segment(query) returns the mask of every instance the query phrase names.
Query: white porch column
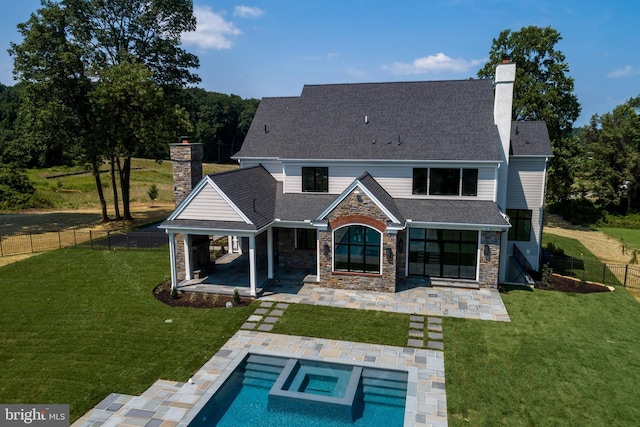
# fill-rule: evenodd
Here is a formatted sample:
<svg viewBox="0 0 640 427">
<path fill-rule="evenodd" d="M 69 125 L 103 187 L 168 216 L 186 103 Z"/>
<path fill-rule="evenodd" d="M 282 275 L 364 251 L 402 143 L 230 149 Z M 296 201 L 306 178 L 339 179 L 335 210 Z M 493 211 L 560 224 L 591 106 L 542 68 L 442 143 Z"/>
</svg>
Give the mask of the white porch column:
<svg viewBox="0 0 640 427">
<path fill-rule="evenodd" d="M 256 262 L 255 239 L 255 235 L 251 235 L 249 238 L 249 252 L 248 256 L 249 256 L 250 292 L 250 296 L 257 296 L 256 289 L 257 275 Z"/>
<path fill-rule="evenodd" d="M 268 279 L 273 279 L 274 273 L 273 263 L 274 259 L 273 252 L 273 231 L 271 227 L 267 229 L 267 249 L 268 267 L 268 271 L 267 275 Z"/>
<path fill-rule="evenodd" d="M 178 280 L 177 276 L 176 259 L 175 233 L 169 233 L 169 241 L 170 255 L 171 277 L 171 285 L 172 289 L 177 288 Z"/>
<path fill-rule="evenodd" d="M 320 283 L 320 270 L 321 272 L 320 264 L 321 250 L 324 250 L 321 248 L 320 235 L 320 231 L 316 229 L 316 278 L 316 282 Z"/>
<path fill-rule="evenodd" d="M 191 236 L 187 234 L 184 234 L 183 242 L 184 246 L 184 250 L 185 272 L 185 280 L 192 280 L 192 272 L 191 247 Z"/>
</svg>

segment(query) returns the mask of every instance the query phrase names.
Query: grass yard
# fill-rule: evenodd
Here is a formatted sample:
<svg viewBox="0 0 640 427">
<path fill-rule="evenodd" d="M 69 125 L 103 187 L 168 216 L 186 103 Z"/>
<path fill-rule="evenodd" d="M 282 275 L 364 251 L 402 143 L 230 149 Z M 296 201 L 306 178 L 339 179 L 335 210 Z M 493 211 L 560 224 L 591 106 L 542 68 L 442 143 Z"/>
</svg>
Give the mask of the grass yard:
<svg viewBox="0 0 640 427">
<path fill-rule="evenodd" d="M 114 251 L 70 249 L 49 252 L 0 268 L 0 367 L 0 403 L 70 403 L 71 417 L 74 421 L 112 392 L 138 395 L 159 379 L 185 381 L 226 342 L 256 307 L 207 310 L 169 307 L 157 301 L 151 290 L 169 274 L 169 257 L 166 251 Z"/>
<path fill-rule="evenodd" d="M 501 295 L 511 317 L 511 323 L 505 323 L 445 318 L 444 329 L 447 400 L 450 426 L 488 425 L 523 426 L 553 426 L 598 425 L 623 426 L 636 425 L 640 415 L 640 407 L 637 403 L 637 385 L 640 381 L 640 304 L 620 285 L 614 293 L 570 294 L 548 291 L 513 291 Z M 543 242 L 551 241 L 568 255 L 587 260 L 597 260 L 584 246 L 572 239 L 545 234 Z"/>
<path fill-rule="evenodd" d="M 275 325 L 273 329 L 274 333 L 349 341 L 375 343 L 402 347 L 406 345 L 408 332 L 409 318 L 408 314 L 390 313 L 379 311 L 370 311 L 320 306 L 302 305 L 289 305 L 284 315 Z"/>
</svg>

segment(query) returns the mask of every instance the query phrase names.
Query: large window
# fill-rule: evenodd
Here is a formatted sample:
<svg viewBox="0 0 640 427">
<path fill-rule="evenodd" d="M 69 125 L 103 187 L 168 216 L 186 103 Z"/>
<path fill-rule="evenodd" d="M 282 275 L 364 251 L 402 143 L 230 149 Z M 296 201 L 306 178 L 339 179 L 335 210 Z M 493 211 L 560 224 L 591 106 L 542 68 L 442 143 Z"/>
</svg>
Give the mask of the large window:
<svg viewBox="0 0 640 427">
<path fill-rule="evenodd" d="M 476 279 L 478 236 L 478 231 L 431 229 L 410 228 L 409 233 L 409 275 L 413 275 L 465 279 Z"/>
<path fill-rule="evenodd" d="M 302 167 L 302 192 L 328 192 L 328 167 Z"/>
<path fill-rule="evenodd" d="M 456 196 L 477 196 L 478 169 L 444 168 L 413 168 L 413 194 L 418 195 L 433 195 Z"/>
<path fill-rule="evenodd" d="M 380 273 L 381 253 L 381 233 L 372 228 L 360 225 L 352 225 L 337 229 L 334 233 L 334 271 L 340 271 L 351 272 Z"/>
<path fill-rule="evenodd" d="M 532 211 L 523 209 L 507 209 L 507 215 L 509 216 L 512 227 L 509 229 L 508 236 L 508 240 L 521 241 L 530 241 L 531 227 Z"/>
<path fill-rule="evenodd" d="M 296 231 L 296 249 L 316 249 L 316 229 L 305 229 L 297 228 Z"/>
</svg>

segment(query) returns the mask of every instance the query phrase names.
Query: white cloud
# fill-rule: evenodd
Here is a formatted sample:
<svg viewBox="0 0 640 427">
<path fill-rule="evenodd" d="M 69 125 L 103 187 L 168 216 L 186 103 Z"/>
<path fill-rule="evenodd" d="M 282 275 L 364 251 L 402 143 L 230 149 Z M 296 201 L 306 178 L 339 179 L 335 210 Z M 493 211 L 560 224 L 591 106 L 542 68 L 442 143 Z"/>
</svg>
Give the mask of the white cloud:
<svg viewBox="0 0 640 427">
<path fill-rule="evenodd" d="M 630 65 L 626 65 L 626 66 L 615 70 L 608 73 L 606 77 L 613 78 L 621 78 L 628 77 L 636 75 L 640 75 L 640 69 L 635 69 L 631 66 Z"/>
<path fill-rule="evenodd" d="M 253 7 L 241 5 L 235 7 L 233 15 L 243 18 L 257 18 L 263 15 L 264 11 L 257 7 Z"/>
<path fill-rule="evenodd" d="M 232 42 L 230 38 L 241 34 L 241 31 L 232 22 L 226 21 L 222 15 L 213 11 L 209 6 L 202 6 L 194 5 L 194 14 L 197 20 L 197 28 L 195 32 L 191 32 L 183 33 L 182 38 L 183 43 L 187 45 L 192 45 L 204 50 L 209 49 L 228 49 L 232 47 Z"/>
<path fill-rule="evenodd" d="M 390 66 L 384 65 L 383 69 L 389 71 L 393 74 L 402 75 L 421 74 L 425 74 L 433 72 L 456 72 L 460 73 L 469 71 L 473 67 L 477 66 L 486 62 L 486 59 L 476 60 L 455 59 L 449 57 L 443 53 L 437 53 L 437 54 L 415 59 L 412 63 L 395 62 Z"/>
</svg>

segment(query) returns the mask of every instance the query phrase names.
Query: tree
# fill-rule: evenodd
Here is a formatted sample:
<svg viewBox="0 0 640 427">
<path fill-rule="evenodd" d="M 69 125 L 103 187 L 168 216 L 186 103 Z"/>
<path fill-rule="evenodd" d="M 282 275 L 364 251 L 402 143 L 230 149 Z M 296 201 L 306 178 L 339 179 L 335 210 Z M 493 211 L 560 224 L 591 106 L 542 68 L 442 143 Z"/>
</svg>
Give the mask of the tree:
<svg viewBox="0 0 640 427">
<path fill-rule="evenodd" d="M 514 120 L 542 120 L 546 122 L 550 137 L 554 156 L 550 162 L 548 185 L 549 196 L 554 200 L 558 201 L 567 199 L 570 193 L 575 167 L 573 160 L 579 151 L 576 138 L 571 138 L 573 124 L 580 114 L 580 106 L 574 92 L 574 80 L 569 75 L 569 67 L 562 52 L 556 49 L 556 45 L 562 38 L 558 31 L 550 27 L 529 26 L 515 32 L 507 29 L 501 32 L 497 39 L 493 39 L 488 62 L 478 72 L 479 78 L 494 78 L 495 68 L 506 56 L 517 64 L 514 88 L 513 114 Z"/>
<path fill-rule="evenodd" d="M 640 97 L 628 101 L 616 107 L 612 112 L 601 115 L 595 115 L 590 119 L 590 124 L 582 129 L 582 138 L 589 150 L 590 160 L 584 172 L 584 179 L 588 184 L 590 193 L 595 196 L 600 204 L 606 207 L 621 207 L 627 211 L 631 206 L 632 196 L 637 185 L 640 181 L 640 116 L 638 112 L 638 103 Z"/>
<path fill-rule="evenodd" d="M 113 159 L 118 168 L 125 219 L 131 219 L 129 207 L 130 158 L 140 145 L 151 144 L 150 135 L 158 137 L 160 128 L 165 134 L 153 142 L 167 141 L 176 132 L 166 132 L 171 127 L 164 123 L 159 127 L 156 118 L 179 121 L 173 97 L 186 85 L 200 81 L 190 70 L 199 66 L 198 58 L 180 48 L 180 37 L 183 32 L 196 30 L 192 0 L 63 0 L 59 2 L 42 0 L 43 7 L 18 27 L 24 38 L 22 44 L 13 44 L 9 52 L 15 57 L 14 74 L 28 85 L 30 96 L 25 97 L 25 116 L 29 125 L 22 128 L 29 134 L 34 134 L 48 148 L 57 143 L 64 148 L 70 146 L 64 141 L 70 141 L 93 167 L 106 158 Z M 137 100 L 127 113 L 120 107 L 117 115 L 109 115 L 116 104 L 126 105 L 118 96 Z M 46 123 L 55 123 L 57 119 L 64 127 L 54 134 L 42 135 Z M 159 92 L 170 114 L 157 110 Z M 106 136 L 98 130 L 111 129 Z M 95 178 L 100 193 L 99 176 Z M 115 89 L 115 95 L 105 88 Z M 108 219 L 103 209 L 103 219 Z"/>
</svg>

